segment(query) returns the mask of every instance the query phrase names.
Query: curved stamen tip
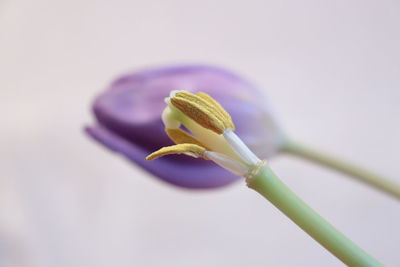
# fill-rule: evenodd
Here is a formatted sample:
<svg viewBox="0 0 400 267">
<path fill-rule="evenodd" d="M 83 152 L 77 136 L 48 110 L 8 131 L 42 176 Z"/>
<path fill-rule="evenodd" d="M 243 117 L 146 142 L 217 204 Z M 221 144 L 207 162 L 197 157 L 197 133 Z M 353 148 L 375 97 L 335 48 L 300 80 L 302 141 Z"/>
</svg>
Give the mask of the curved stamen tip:
<svg viewBox="0 0 400 267">
<path fill-rule="evenodd" d="M 200 157 L 207 158 L 203 155 L 206 151 L 206 149 L 198 145 L 194 144 L 177 144 L 179 145 L 175 145 L 164 147 L 154 152 L 146 157 L 146 160 L 153 160 L 163 156 L 174 154 L 183 154 L 197 158 Z"/>
</svg>

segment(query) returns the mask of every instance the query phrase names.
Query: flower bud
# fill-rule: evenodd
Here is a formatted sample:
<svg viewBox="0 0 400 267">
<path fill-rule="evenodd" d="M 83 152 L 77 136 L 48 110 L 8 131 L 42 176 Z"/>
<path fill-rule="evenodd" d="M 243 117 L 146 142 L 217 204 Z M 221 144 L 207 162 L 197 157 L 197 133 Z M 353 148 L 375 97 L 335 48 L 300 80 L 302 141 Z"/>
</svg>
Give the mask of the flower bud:
<svg viewBox="0 0 400 267">
<path fill-rule="evenodd" d="M 180 155 L 176 155 L 160 158 L 153 162 L 146 161 L 145 157 L 159 148 L 173 145 L 164 130 L 164 125 L 161 119 L 161 115 L 165 107 L 164 97 L 172 90 L 183 90 L 194 93 L 201 92 L 211 95 L 221 104 L 232 117 L 235 127 L 235 131 L 257 156 L 261 158 L 269 158 L 279 151 L 282 141 L 282 135 L 270 112 L 268 102 L 252 84 L 240 77 L 226 70 L 210 66 L 203 66 L 193 65 L 150 69 L 126 75 L 113 82 L 109 88 L 95 99 L 93 106 L 93 111 L 97 121 L 94 125 L 86 127 L 86 132 L 97 141 L 111 150 L 124 156 L 132 162 L 140 166 L 158 178 L 171 184 L 187 188 L 213 188 L 223 186 L 238 180 L 238 177 L 219 167 L 210 161 Z"/>
</svg>

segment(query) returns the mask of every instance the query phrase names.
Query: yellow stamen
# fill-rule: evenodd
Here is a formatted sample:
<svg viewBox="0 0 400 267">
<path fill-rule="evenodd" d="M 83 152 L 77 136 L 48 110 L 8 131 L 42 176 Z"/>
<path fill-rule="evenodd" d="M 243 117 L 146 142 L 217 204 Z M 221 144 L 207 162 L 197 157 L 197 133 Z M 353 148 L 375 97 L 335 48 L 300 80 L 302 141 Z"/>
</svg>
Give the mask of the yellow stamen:
<svg viewBox="0 0 400 267">
<path fill-rule="evenodd" d="M 197 158 L 197 157 L 201 157 L 205 158 L 204 155 L 204 151 L 205 153 L 206 149 L 198 145 L 192 144 L 177 144 L 179 145 L 167 146 L 169 147 L 164 147 L 154 152 L 148 156 L 147 155 L 146 160 L 153 160 L 160 157 L 167 155 L 174 154 L 183 154 Z"/>
<path fill-rule="evenodd" d="M 209 149 L 197 139 L 188 133 L 179 128 L 175 129 L 165 128 L 165 131 L 170 139 L 176 144 L 185 144 L 183 143 L 190 144 L 194 144 Z"/>
</svg>

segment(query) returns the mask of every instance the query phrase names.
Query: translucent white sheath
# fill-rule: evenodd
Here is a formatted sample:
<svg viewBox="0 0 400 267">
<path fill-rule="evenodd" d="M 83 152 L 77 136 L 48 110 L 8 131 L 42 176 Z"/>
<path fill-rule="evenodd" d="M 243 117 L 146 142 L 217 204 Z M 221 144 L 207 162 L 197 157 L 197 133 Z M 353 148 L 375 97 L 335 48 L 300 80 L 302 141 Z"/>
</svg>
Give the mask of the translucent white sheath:
<svg viewBox="0 0 400 267">
<path fill-rule="evenodd" d="M 220 166 L 237 175 L 242 176 L 246 175 L 249 171 L 249 167 L 244 164 L 225 155 L 217 152 L 209 151 L 204 152 L 204 156 L 211 160 Z"/>
<path fill-rule="evenodd" d="M 260 160 L 243 142 L 234 132 L 230 130 L 226 130 L 223 134 L 223 135 L 225 139 L 231 147 L 240 157 L 244 162 L 248 164 L 253 166 L 257 164 Z"/>
</svg>

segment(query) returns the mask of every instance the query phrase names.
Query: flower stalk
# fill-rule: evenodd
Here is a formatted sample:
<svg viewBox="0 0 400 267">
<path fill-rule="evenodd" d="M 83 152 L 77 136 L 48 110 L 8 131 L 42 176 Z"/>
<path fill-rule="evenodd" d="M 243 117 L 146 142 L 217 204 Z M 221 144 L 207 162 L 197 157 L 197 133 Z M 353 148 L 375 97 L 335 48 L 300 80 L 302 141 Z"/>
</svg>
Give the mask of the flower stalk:
<svg viewBox="0 0 400 267">
<path fill-rule="evenodd" d="M 381 266 L 383 265 L 355 244 L 335 228 L 311 208 L 294 193 L 276 176 L 267 164 L 265 164 L 250 176 L 246 177 L 247 186 L 256 191 L 268 200 L 315 240 L 319 243 L 344 263 L 349 266 Z"/>
<path fill-rule="evenodd" d="M 397 183 L 389 179 L 343 160 L 341 160 L 336 157 L 327 154 L 323 152 L 312 149 L 306 146 L 293 141 L 287 140 L 283 145 L 282 152 L 290 154 L 307 160 L 327 167 L 345 174 L 355 179 L 356 180 L 371 186 L 372 187 L 378 189 L 387 194 L 399 200 L 400 200 L 400 185 Z"/>
</svg>

